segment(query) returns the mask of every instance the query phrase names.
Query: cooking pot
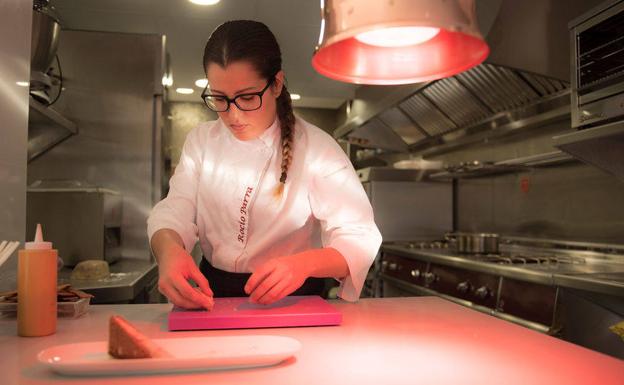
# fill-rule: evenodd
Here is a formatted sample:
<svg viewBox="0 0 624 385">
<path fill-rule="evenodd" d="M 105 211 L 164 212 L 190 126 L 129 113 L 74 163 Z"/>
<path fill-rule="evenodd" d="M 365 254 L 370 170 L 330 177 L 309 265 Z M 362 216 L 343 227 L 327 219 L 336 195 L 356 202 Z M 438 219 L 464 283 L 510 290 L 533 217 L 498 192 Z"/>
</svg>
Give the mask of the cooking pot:
<svg viewBox="0 0 624 385">
<path fill-rule="evenodd" d="M 454 233 L 448 233 L 445 237 L 455 251 L 459 253 L 486 254 L 496 254 L 499 250 L 499 235 L 491 233 L 476 233 L 456 232 Z"/>
</svg>

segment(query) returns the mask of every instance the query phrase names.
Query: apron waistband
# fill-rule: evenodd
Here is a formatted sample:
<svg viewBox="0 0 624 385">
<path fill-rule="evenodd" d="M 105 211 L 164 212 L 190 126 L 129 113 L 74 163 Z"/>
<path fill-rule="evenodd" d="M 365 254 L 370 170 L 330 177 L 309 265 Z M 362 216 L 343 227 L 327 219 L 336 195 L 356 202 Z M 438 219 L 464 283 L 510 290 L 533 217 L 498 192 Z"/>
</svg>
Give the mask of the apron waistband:
<svg viewBox="0 0 624 385">
<path fill-rule="evenodd" d="M 244 287 L 252 273 L 233 273 L 216 268 L 209 263 L 206 259 L 202 257 L 199 266 L 200 271 L 207 279 L 215 297 L 245 297 L 249 296 L 244 291 Z M 314 295 L 325 296 L 325 278 L 319 278 L 311 277 L 306 279 L 302 286 L 290 295 Z"/>
</svg>

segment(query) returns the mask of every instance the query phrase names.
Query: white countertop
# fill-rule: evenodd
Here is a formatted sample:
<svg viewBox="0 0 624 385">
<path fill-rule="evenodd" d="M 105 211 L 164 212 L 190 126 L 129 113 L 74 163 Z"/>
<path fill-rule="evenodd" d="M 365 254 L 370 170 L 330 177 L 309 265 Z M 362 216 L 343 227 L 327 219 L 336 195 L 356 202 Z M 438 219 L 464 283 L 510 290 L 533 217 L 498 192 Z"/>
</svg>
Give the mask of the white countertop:
<svg viewBox="0 0 624 385">
<path fill-rule="evenodd" d="M 0 368 L 2 384 L 160 384 L 341 384 L 428 384 L 504 384 L 508 385 L 551 384 L 571 385 L 578 384 L 624 384 L 624 361 L 619 360 L 469 309 L 435 297 L 409 297 L 403 298 L 363 299 L 354 304 L 338 301 L 332 302 L 343 314 L 342 326 L 237 330 L 167 332 L 166 317 L 172 305 L 162 304 L 130 305 L 93 305 L 86 316 L 78 319 L 59 319 L 57 334 L 48 337 L 22 338 L 16 335 L 16 319 L 0 319 Z M 108 317 L 117 313 L 131 321 L 144 333 L 152 338 L 192 338 L 198 336 L 219 336 L 257 334 L 285 335 L 298 339 L 303 347 L 296 357 L 276 366 L 250 369 L 181 374 L 83 378 L 59 376 L 36 362 L 36 355 L 41 349 L 60 344 L 108 339 Z"/>
</svg>

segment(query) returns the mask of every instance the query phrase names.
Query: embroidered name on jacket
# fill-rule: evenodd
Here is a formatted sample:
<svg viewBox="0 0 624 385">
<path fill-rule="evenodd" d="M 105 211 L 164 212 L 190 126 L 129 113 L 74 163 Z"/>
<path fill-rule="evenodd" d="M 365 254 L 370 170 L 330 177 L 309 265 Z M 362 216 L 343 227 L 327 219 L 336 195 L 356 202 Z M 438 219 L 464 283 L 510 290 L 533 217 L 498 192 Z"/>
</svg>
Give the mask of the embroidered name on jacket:
<svg viewBox="0 0 624 385">
<path fill-rule="evenodd" d="M 239 217 L 238 222 L 239 226 L 239 230 L 237 238 L 239 242 L 245 244 L 247 233 L 249 217 L 248 210 L 248 205 L 250 201 L 253 190 L 253 187 L 247 187 L 241 206 L 239 212 Z"/>
</svg>

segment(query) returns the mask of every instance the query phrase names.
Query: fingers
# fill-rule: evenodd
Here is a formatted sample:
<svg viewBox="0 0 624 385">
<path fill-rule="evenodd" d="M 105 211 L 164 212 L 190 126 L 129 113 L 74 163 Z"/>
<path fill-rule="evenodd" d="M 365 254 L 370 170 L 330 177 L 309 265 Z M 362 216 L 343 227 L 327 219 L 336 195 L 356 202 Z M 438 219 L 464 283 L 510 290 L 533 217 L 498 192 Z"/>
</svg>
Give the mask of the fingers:
<svg viewBox="0 0 624 385">
<path fill-rule="evenodd" d="M 252 293 L 257 287 L 267 276 L 271 274 L 274 269 L 274 264 L 268 263 L 263 265 L 259 268 L 251 275 L 246 284 L 244 290 L 248 295 Z"/>
<path fill-rule="evenodd" d="M 159 291 L 164 295 L 176 306 L 187 309 L 193 309 L 201 307 L 201 305 L 198 305 L 180 295 L 180 294 L 172 285 L 168 284 L 161 284 L 159 281 Z"/>
<path fill-rule="evenodd" d="M 259 298 L 257 300 L 258 303 L 263 304 L 270 304 L 280 300 L 288 295 L 294 291 L 289 283 L 285 281 L 280 281 L 264 294 Z"/>
<path fill-rule="evenodd" d="M 207 310 L 211 310 L 214 304 L 214 302 L 211 296 L 207 296 L 201 292 L 199 288 L 193 288 L 186 279 L 181 276 L 159 280 L 159 291 L 167 297 L 174 305 L 188 309 L 206 308 Z M 208 285 L 207 280 L 204 284 Z"/>
<path fill-rule="evenodd" d="M 207 310 L 210 311 L 213 309 L 214 305 L 214 298 L 211 296 L 207 296 L 203 293 L 201 288 L 197 287 L 194 287 L 194 288 L 199 294 L 208 298 L 208 300 L 204 305 L 203 307 Z"/>
<path fill-rule="evenodd" d="M 259 299 L 272 289 L 279 283 L 284 281 L 283 275 L 278 273 L 278 272 L 274 270 L 269 274 L 260 282 L 250 294 L 250 300 L 253 302 L 259 302 Z"/>
<path fill-rule="evenodd" d="M 182 246 L 174 244 L 159 261 L 159 273 L 160 277 L 158 285 L 161 293 L 168 297 L 171 302 L 178 306 L 185 308 L 205 308 L 210 311 L 214 304 L 212 291 L 207 280 L 199 270 L 191 255 L 186 252 Z M 200 288 L 193 288 L 189 282 L 191 278 Z"/>
<path fill-rule="evenodd" d="M 185 279 L 180 279 L 175 283 L 175 288 L 184 298 L 193 302 L 198 305 L 200 305 L 196 307 L 202 307 L 208 310 L 211 310 L 214 304 L 213 297 L 205 295 L 202 291 L 194 289 Z"/>
<path fill-rule="evenodd" d="M 191 268 L 190 275 L 191 279 L 198 285 L 202 293 L 209 297 L 213 297 L 214 295 L 205 276 L 199 271 L 199 269 L 194 266 Z"/>
</svg>

